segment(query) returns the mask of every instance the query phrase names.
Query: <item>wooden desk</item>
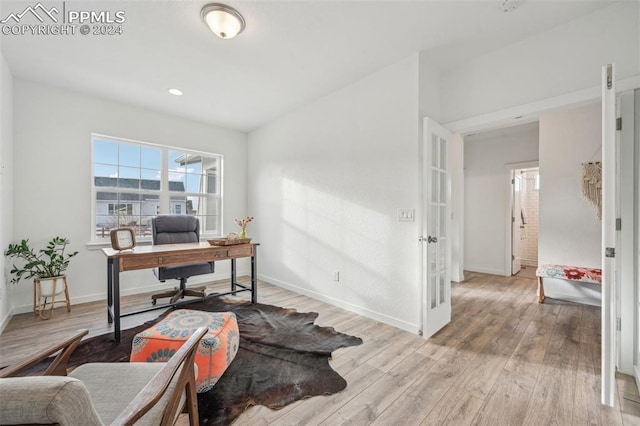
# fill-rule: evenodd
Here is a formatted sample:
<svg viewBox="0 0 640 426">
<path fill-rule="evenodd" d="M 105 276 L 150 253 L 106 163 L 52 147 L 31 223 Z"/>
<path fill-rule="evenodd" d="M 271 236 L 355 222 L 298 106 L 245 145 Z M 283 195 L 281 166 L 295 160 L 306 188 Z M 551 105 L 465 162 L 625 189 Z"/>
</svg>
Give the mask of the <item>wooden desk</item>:
<svg viewBox="0 0 640 426">
<path fill-rule="evenodd" d="M 251 303 L 257 303 L 257 244 L 243 244 L 224 246 L 213 246 L 206 242 L 193 243 L 157 245 L 136 247 L 132 250 L 119 251 L 108 248 L 101 249 L 107 258 L 107 293 L 108 323 L 114 323 L 114 337 L 116 341 L 120 341 L 120 318 L 122 317 L 164 308 L 170 305 L 156 306 L 137 311 L 121 314 L 120 309 L 120 291 L 119 276 L 120 272 L 154 268 L 224 260 L 231 260 L 231 291 L 226 293 L 212 295 L 207 297 L 216 297 L 246 291 L 251 291 Z M 251 287 L 236 282 L 236 259 L 251 257 Z M 189 301 L 182 301 L 169 306 L 176 306 L 191 302 Z"/>
</svg>

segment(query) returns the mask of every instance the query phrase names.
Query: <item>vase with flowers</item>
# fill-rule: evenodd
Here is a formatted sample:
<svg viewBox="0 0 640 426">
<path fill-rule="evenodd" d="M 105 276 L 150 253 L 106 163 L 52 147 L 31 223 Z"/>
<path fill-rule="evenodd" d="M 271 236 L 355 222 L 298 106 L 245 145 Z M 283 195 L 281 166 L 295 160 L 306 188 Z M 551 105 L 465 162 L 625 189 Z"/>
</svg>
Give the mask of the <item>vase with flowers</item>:
<svg viewBox="0 0 640 426">
<path fill-rule="evenodd" d="M 239 235 L 239 239 L 244 239 L 248 238 L 246 229 L 248 224 L 252 221 L 253 221 L 254 217 L 252 216 L 248 216 L 242 219 L 235 219 L 236 224 L 240 226 L 241 227 L 241 231 Z"/>
</svg>

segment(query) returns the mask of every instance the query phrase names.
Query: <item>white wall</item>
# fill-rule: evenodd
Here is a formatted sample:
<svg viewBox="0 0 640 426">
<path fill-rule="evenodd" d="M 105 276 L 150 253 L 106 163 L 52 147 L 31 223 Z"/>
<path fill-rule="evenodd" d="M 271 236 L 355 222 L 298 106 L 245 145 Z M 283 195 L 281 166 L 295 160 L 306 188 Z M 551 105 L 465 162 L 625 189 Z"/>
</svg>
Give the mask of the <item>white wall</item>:
<svg viewBox="0 0 640 426">
<path fill-rule="evenodd" d="M 13 98 L 13 76 L 0 50 L 0 248 L 3 253 L 12 239 L 13 227 Z M 11 290 L 8 277 L 10 266 L 6 263 L 4 255 L 0 255 L 0 333 L 8 321 L 11 309 Z"/>
<path fill-rule="evenodd" d="M 397 222 L 397 208 L 413 208 L 419 211 L 419 168 L 418 55 L 414 56 L 388 67 L 256 130 L 249 135 L 249 207 L 256 220 L 254 230 L 261 245 L 259 273 L 266 280 L 413 332 L 420 328 L 421 290 L 419 279 L 420 264 L 418 239 L 420 218 L 413 222 Z M 333 271 L 340 271 L 340 282 L 333 281 Z"/>
<path fill-rule="evenodd" d="M 640 74 L 639 30 L 640 25 L 639 2 L 620 2 L 613 5 L 485 55 L 442 73 L 440 80 L 442 84 L 441 97 L 442 121 L 446 123 L 476 116 L 600 85 L 601 66 L 615 61 L 617 78 L 622 79 Z"/>
<path fill-rule="evenodd" d="M 560 264 L 599 268 L 601 264 L 601 221 L 597 219 L 594 207 L 582 197 L 582 162 L 601 160 L 601 108 L 599 104 L 540 116 L 540 220 L 539 243 L 539 264 Z M 594 304 L 600 304 L 600 289 L 599 285 L 580 284 L 574 285 L 565 281 L 545 279 L 545 292 L 548 296 Z"/>
<path fill-rule="evenodd" d="M 458 134 L 454 134 L 452 138 L 450 156 L 452 160 L 451 171 L 451 241 L 451 280 L 455 282 L 464 282 L 464 226 L 465 206 L 464 202 L 465 194 L 464 169 L 464 138 Z"/>
<path fill-rule="evenodd" d="M 428 51 L 423 51 L 419 53 L 419 113 L 420 117 L 428 117 L 438 122 L 441 122 L 441 110 L 440 105 L 441 91 L 440 70 L 436 67 L 437 63 L 431 57 Z"/>
<path fill-rule="evenodd" d="M 232 219 L 246 216 L 247 139 L 244 134 L 48 86 L 16 79 L 14 97 L 14 239 L 29 238 L 34 245 L 42 245 L 52 237 L 58 235 L 70 238 L 72 250 L 79 250 L 80 254 L 73 259 L 68 271 L 70 291 L 73 304 L 106 297 L 106 261 L 100 250 L 88 250 L 91 231 L 91 132 L 96 133 L 216 153 L 224 154 L 224 210 L 223 229 L 225 233 L 238 230 Z M 159 284 L 150 270 L 122 273 L 121 287 L 124 294 L 167 287 L 175 283 Z M 31 310 L 32 284 L 22 283 L 16 288 L 14 303 L 17 311 Z M 229 274 L 229 262 L 220 262 L 215 266 L 219 279 Z M 204 276 L 190 279 L 192 283 L 213 278 Z"/>
<path fill-rule="evenodd" d="M 466 137 L 464 147 L 464 187 L 465 191 L 464 204 L 465 215 L 464 228 L 464 260 L 465 270 L 501 275 L 511 275 L 510 265 L 506 263 L 505 252 L 510 235 L 506 233 L 507 224 L 510 219 L 507 215 L 509 186 L 507 164 L 528 162 L 538 160 L 538 126 L 536 122 Z"/>
</svg>

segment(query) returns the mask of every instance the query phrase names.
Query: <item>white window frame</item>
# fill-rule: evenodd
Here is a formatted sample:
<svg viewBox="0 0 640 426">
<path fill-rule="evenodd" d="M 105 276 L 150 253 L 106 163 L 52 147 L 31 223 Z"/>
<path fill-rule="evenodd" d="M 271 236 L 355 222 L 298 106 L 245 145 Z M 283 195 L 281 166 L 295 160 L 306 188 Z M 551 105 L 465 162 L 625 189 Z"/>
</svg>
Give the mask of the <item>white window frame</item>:
<svg viewBox="0 0 640 426">
<path fill-rule="evenodd" d="M 91 133 L 91 140 L 91 231 L 90 245 L 104 245 L 110 243 L 110 235 L 106 234 L 103 238 L 97 236 L 97 192 L 110 191 L 122 193 L 145 194 L 159 195 L 159 214 L 171 214 L 171 196 L 178 194 L 185 197 L 194 196 L 204 198 L 209 197 L 213 199 L 217 205 L 215 219 L 215 231 L 206 231 L 206 227 L 200 224 L 200 238 L 203 239 L 223 236 L 222 226 L 223 222 L 223 178 L 224 174 L 223 165 L 223 155 L 219 154 L 178 147 L 147 142 L 95 133 Z M 109 141 L 117 143 L 123 143 L 158 148 L 161 152 L 160 190 L 129 189 L 129 188 L 95 186 L 94 147 L 96 139 Z M 218 168 L 216 185 L 217 189 L 216 194 L 185 192 L 175 192 L 169 191 L 169 172 L 170 166 L 168 162 L 169 152 L 174 150 L 194 155 L 217 159 Z M 151 242 L 151 236 L 137 236 L 137 242 Z"/>
</svg>

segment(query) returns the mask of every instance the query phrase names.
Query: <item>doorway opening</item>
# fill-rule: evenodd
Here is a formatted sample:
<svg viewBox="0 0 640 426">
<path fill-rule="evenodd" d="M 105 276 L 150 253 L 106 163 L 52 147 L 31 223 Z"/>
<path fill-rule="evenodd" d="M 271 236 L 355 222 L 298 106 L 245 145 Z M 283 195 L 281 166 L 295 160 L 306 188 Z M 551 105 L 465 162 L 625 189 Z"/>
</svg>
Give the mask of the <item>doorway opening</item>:
<svg viewBox="0 0 640 426">
<path fill-rule="evenodd" d="M 535 271 L 538 265 L 538 243 L 539 221 L 539 198 L 540 178 L 539 167 L 532 167 L 512 170 L 511 238 L 511 260 L 511 274 L 520 277 L 535 278 Z"/>
</svg>

